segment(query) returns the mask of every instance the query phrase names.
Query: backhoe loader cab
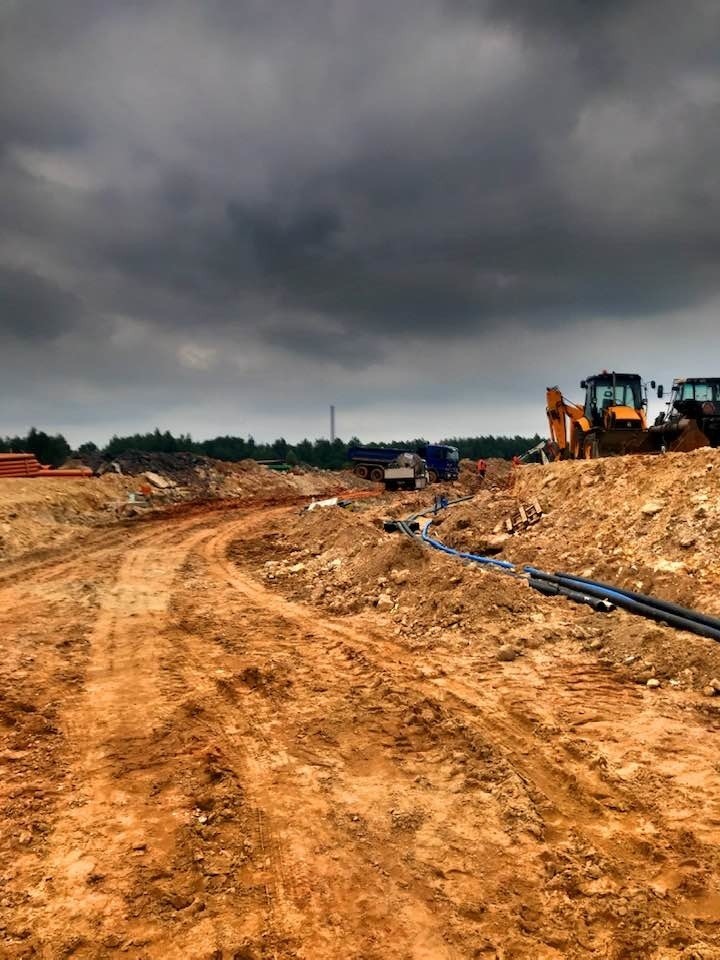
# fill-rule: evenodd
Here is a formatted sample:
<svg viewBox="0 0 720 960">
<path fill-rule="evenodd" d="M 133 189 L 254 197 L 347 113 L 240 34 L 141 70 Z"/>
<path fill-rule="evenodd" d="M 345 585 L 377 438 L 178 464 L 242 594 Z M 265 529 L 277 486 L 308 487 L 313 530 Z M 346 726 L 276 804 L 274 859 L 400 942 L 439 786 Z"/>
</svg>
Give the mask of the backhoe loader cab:
<svg viewBox="0 0 720 960">
<path fill-rule="evenodd" d="M 595 427 L 622 427 L 626 429 L 642 429 L 644 425 L 643 409 L 646 404 L 643 398 L 641 377 L 636 374 L 604 373 L 581 380 L 581 388 L 585 390 L 585 416 Z"/>
</svg>

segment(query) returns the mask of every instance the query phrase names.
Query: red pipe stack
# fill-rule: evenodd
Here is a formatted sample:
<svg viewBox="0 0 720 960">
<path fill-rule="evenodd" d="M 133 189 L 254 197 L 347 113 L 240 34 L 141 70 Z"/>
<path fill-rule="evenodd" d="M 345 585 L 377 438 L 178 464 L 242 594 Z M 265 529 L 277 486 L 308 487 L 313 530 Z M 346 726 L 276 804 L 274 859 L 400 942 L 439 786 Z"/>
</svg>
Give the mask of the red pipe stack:
<svg viewBox="0 0 720 960">
<path fill-rule="evenodd" d="M 27 477 L 36 476 L 42 469 L 41 465 L 33 454 L 23 453 L 6 453 L 0 455 L 0 477 Z"/>
<path fill-rule="evenodd" d="M 0 453 L 0 478 L 62 477 L 87 477 L 92 476 L 92 472 L 89 468 L 67 469 L 60 469 L 56 470 L 41 464 L 33 454 L 27 453 Z"/>
</svg>

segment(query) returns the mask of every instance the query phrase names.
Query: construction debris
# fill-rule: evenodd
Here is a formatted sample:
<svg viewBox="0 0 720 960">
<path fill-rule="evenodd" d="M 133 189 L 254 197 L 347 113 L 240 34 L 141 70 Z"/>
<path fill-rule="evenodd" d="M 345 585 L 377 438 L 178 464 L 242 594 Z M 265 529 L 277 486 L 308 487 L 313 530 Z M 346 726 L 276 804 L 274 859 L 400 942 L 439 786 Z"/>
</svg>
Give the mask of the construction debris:
<svg viewBox="0 0 720 960">
<path fill-rule="evenodd" d="M 171 477 L 178 482 L 195 482 L 201 471 L 209 471 L 216 463 L 210 458 L 187 452 L 169 453 L 128 450 L 108 460 L 98 459 L 96 455 L 91 455 L 91 465 L 99 476 L 111 471 L 126 476 L 136 476 L 152 474 L 156 476 Z"/>
<path fill-rule="evenodd" d="M 143 475 L 152 485 L 162 490 L 171 489 L 177 486 L 175 481 L 151 471 L 146 471 Z"/>
<path fill-rule="evenodd" d="M 305 511 L 312 511 L 319 508 L 338 507 L 347 507 L 352 501 L 345 499 L 341 499 L 337 497 L 333 497 L 320 500 L 313 500 L 310 504 L 305 507 Z"/>
<path fill-rule="evenodd" d="M 539 522 L 543 516 L 542 508 L 537 500 L 533 500 L 530 504 L 519 505 L 517 511 L 495 526 L 493 533 L 501 533 L 503 530 L 509 534 L 514 534 Z"/>
</svg>

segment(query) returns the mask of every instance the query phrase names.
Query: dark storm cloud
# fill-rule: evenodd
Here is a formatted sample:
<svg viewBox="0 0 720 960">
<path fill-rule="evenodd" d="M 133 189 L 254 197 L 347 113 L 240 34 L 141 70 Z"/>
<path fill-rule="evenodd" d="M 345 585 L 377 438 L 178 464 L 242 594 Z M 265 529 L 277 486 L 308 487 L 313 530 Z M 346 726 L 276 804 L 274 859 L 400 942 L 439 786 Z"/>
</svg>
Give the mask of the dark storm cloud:
<svg viewBox="0 0 720 960">
<path fill-rule="evenodd" d="M 315 263 L 331 257 L 333 238 L 340 228 L 340 220 L 336 213 L 330 210 L 311 210 L 305 211 L 285 222 L 279 217 L 266 214 L 231 203 L 228 207 L 227 215 L 239 245 L 248 247 L 262 273 L 273 276 L 291 271 L 301 271 L 306 267 L 312 268 Z"/>
<path fill-rule="evenodd" d="M 358 371 L 396 362 L 403 343 L 481 345 L 483 337 L 506 337 L 509 351 L 519 330 L 568 330 L 583 319 L 619 317 L 642 333 L 669 311 L 694 308 L 720 293 L 720 179 L 712 159 L 720 152 L 720 83 L 716 52 L 720 29 L 720 5 L 703 0 L 548 0 L 417 0 L 393 3 L 379 0 L 231 0 L 130 2 L 29 0 L 6 4 L 0 14 L 0 191 L 7 199 L 0 214 L 0 263 L 10 295 L 0 320 L 6 338 L 76 337 L 78 348 L 57 359 L 70 379 L 93 369 L 88 353 L 102 353 L 103 376 L 123 378 L 127 352 L 151 341 L 158 376 L 182 363 L 197 376 L 231 357 L 271 373 L 291 354 L 305 359 L 321 379 L 331 367 Z M 106 353 L 107 330 L 115 330 L 119 343 Z"/>
<path fill-rule="evenodd" d="M 502 19 L 524 27 L 555 34 L 586 32 L 595 30 L 613 16 L 628 12 L 632 7 L 649 10 L 656 0 L 546 0 L 541 4 L 528 0 L 490 0 L 484 3 L 480 0 L 449 0 L 450 9 Z"/>
<path fill-rule="evenodd" d="M 0 333 L 5 332 L 22 340 L 46 342 L 76 327 L 82 316 L 82 307 L 77 298 L 50 281 L 31 271 L 0 267 Z"/>
</svg>

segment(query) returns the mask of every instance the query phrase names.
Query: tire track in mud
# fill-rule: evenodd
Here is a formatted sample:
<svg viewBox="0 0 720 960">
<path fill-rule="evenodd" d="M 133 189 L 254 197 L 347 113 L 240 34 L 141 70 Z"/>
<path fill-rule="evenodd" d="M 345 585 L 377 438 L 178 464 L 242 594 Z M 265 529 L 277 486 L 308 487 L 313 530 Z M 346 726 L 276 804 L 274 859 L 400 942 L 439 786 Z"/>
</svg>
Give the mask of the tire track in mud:
<svg viewBox="0 0 720 960">
<path fill-rule="evenodd" d="M 599 806 L 587 796 L 583 805 L 578 801 L 579 785 L 567 789 L 557 778 L 557 760 L 549 762 L 539 755 L 537 742 L 497 698 L 483 695 L 480 690 L 453 680 L 440 679 L 424 682 L 418 679 L 406 649 L 385 637 L 377 639 L 375 624 L 359 631 L 348 624 L 330 621 L 316 627 L 316 637 L 326 637 L 333 642 L 325 648 L 332 653 L 344 650 L 352 652 L 352 662 L 364 661 L 364 673 L 389 676 L 397 683 L 399 670 L 404 674 L 401 679 L 417 693 L 441 698 L 446 706 L 448 698 L 454 699 L 482 730 L 484 736 L 500 753 L 512 758 L 512 766 L 524 782 L 533 784 L 538 793 L 542 793 L 573 830 L 582 819 L 579 813 L 599 813 Z M 309 611 L 301 605 L 280 598 L 260 584 L 250 583 L 238 574 L 233 564 L 226 558 L 226 549 L 233 535 L 223 532 L 206 542 L 205 549 L 211 551 L 216 568 L 237 588 L 259 605 L 275 609 L 283 616 L 306 622 Z M 627 691 L 618 685 L 615 706 L 627 699 Z M 590 789 L 600 794 L 608 792 L 597 777 Z M 627 801 L 618 799 L 618 806 L 627 805 Z M 499 718 L 495 721 L 492 715 L 499 712 Z M 375 661 L 368 660 L 369 654 L 374 655 Z M 634 822 L 629 829 L 635 831 Z"/>
<path fill-rule="evenodd" d="M 16 615 L 43 589 L 42 582 L 52 582 L 58 595 L 72 583 L 76 570 L 88 577 L 87 563 L 93 563 L 93 577 L 112 578 L 107 586 L 100 585 L 100 605 L 88 635 L 89 651 L 83 671 L 83 686 L 65 704 L 58 728 L 63 740 L 55 749 L 66 767 L 61 794 L 55 794 L 54 812 L 46 812 L 53 826 L 41 852 L 45 878 L 25 917 L 36 941 L 47 950 L 67 949 L 76 942 L 100 943 L 106 933 L 113 943 L 116 927 L 128 934 L 126 893 L 132 885 L 137 861 L 146 854 L 148 834 L 157 847 L 172 846 L 174 825 L 150 800 L 153 777 L 166 761 L 174 762 L 147 750 L 153 734 L 176 703 L 157 698 L 158 660 L 167 647 L 164 637 L 170 588 L 184 559 L 195 542 L 213 532 L 206 518 L 196 517 L 162 528 L 135 530 L 130 543 L 116 530 L 113 544 L 106 543 L 88 557 L 53 558 L 40 581 L 4 585 L 17 604 Z M 30 875 L 23 881 L 22 874 L 15 878 L 14 889 L 31 888 L 38 879 Z M 95 564 L 102 557 L 101 572 Z"/>
<path fill-rule="evenodd" d="M 71 769 L 72 795 L 66 797 L 48 845 L 45 864 L 52 879 L 52 896 L 38 914 L 43 917 L 40 928 L 54 938 L 62 928 L 90 938 L 113 937 L 126 910 L 125 898 L 132 870 L 133 847 L 137 855 L 143 854 L 150 836 L 154 845 L 172 844 L 173 823 L 146 801 L 143 788 L 155 771 L 146 749 L 154 730 L 161 726 L 172 705 L 157 697 L 158 659 L 167 646 L 162 632 L 167 619 L 169 590 L 184 557 L 195 541 L 209 534 L 202 529 L 182 538 L 177 531 L 142 538 L 144 542 L 130 551 L 120 564 L 115 585 L 103 598 L 90 640 L 90 653 L 83 697 L 65 718 L 64 731 L 71 752 L 78 752 Z M 100 882 L 112 876 L 112 884 Z"/>
<path fill-rule="evenodd" d="M 71 769 L 54 815 L 43 880 L 21 911 L 40 954 L 90 960 L 124 948 L 124 955 L 163 960 L 252 957 L 379 960 L 461 960 L 502 955 L 537 960 L 580 957 L 655 956 L 637 930 L 663 950 L 662 914 L 671 918 L 668 937 L 693 926 L 712 905 L 695 862 L 708 852 L 613 770 L 628 760 L 618 749 L 592 750 L 592 730 L 607 742 L 608 728 L 651 720 L 657 708 L 637 691 L 584 664 L 540 664 L 538 686 L 529 703 L 528 686 L 485 662 L 474 676 L 445 672 L 442 654 L 426 651 L 419 660 L 401 642 L 389 639 L 372 617 L 333 621 L 314 608 L 281 598 L 238 568 L 227 556 L 229 544 L 263 527 L 279 506 L 233 515 L 187 516 L 104 543 L 95 554 L 54 562 L 41 579 L 69 581 L 90 561 L 100 564 L 103 581 L 116 574 L 114 585 L 99 593 L 100 612 L 91 632 L 84 691 L 77 691 L 61 719 Z M 629 925 L 613 913 L 634 910 L 625 889 L 667 886 Z M 716 812 L 673 785 L 666 804 L 685 802 L 708 830 Z M 7 583 L 0 590 L 18 601 L 18 612 L 35 597 L 35 587 Z M 591 856 L 612 879 L 587 880 L 585 863 Z M 710 746 L 704 741 L 694 755 L 708 763 Z M 648 765 L 652 742 L 636 762 Z M 652 860 L 650 842 L 665 858 Z M 649 824 L 648 841 L 635 835 Z M 567 722 L 582 710 L 582 723 Z"/>
<path fill-rule="evenodd" d="M 223 747 L 244 788 L 257 826 L 254 839 L 267 858 L 263 879 L 270 921 L 279 936 L 312 951 L 313 958 L 335 958 L 343 950 L 349 932 L 363 944 L 358 956 L 370 958 L 395 957 L 387 944 L 398 942 L 398 956 L 411 956 L 420 960 L 453 960 L 464 955 L 445 942 L 439 930 L 438 915 L 448 912 L 441 902 L 419 889 L 418 877 L 389 850 L 364 850 L 369 838 L 353 833 L 360 818 L 328 804 L 325 787 L 314 778 L 318 770 L 330 777 L 339 763 L 312 756 L 299 765 L 284 732 L 278 729 L 278 716 L 292 706 L 292 694 L 280 702 L 263 696 L 255 697 L 243 732 L 235 732 L 237 719 L 247 707 L 247 689 L 238 697 L 224 681 L 219 687 L 210 683 L 197 650 L 193 656 L 188 649 L 193 631 L 187 629 L 183 656 L 196 663 L 192 686 L 202 690 L 203 703 L 211 704 L 212 728 L 223 738 Z M 252 658 L 263 648 L 295 650 L 302 642 L 304 629 L 272 608 L 243 593 L 243 604 L 261 644 L 252 646 Z M 375 945 L 377 934 L 353 900 L 369 905 L 387 927 L 380 946 Z M 320 876 L 320 890 L 312 872 L 318 862 L 339 878 L 334 889 Z M 217 554 L 217 544 L 206 541 L 199 545 L 198 553 L 212 566 Z M 386 761 L 386 774 L 405 790 L 409 777 Z M 385 752 L 381 733 L 363 732 L 366 747 Z M 365 680 L 367 666 L 350 662 L 356 681 Z M 297 820 L 309 816 L 308 831 L 298 832 Z M 305 672 L 311 685 L 314 665 L 308 664 Z M 354 895 L 345 888 L 349 878 L 354 878 Z M 212 540 L 224 543 L 228 535 L 224 532 Z M 380 904 L 394 904 L 397 916 L 387 909 Z M 351 916 L 357 926 L 343 929 Z M 310 840 L 320 852 L 308 847 Z"/>
<path fill-rule="evenodd" d="M 599 854 L 624 881 L 667 893 L 657 881 L 673 859 L 681 863 L 693 855 L 708 856 L 712 850 L 664 818 L 661 803 L 647 803 L 629 783 L 608 775 L 603 756 L 588 754 L 581 741 L 562 743 L 554 736 L 549 755 L 535 729 L 543 716 L 518 718 L 517 704 L 492 688 L 443 677 L 429 681 L 418 679 L 410 656 L 402 645 L 377 636 L 377 627 L 325 621 L 314 628 L 314 638 L 321 641 L 324 655 L 331 659 L 336 684 L 343 675 L 353 680 L 338 653 L 350 654 L 352 661 L 364 660 L 367 676 L 386 677 L 391 685 L 417 697 L 422 694 L 439 702 L 443 709 L 463 717 L 463 724 L 475 730 L 523 783 L 531 800 L 540 810 L 547 838 L 555 844 L 579 838 Z M 593 694 L 591 716 L 604 723 L 643 717 L 643 698 L 636 690 L 611 679 L 600 668 L 584 665 L 580 668 L 553 670 L 553 683 L 572 692 L 565 708 L 581 705 L 587 712 L 587 693 Z M 215 575 L 260 608 L 273 611 L 288 620 L 303 623 L 315 612 L 297 603 L 283 599 L 239 572 L 225 554 L 233 538 L 242 539 L 243 531 L 227 529 L 202 545 Z M 690 888 L 681 900 L 691 905 L 698 898 Z M 545 718 L 557 725 L 557 716 Z M 710 815 L 711 822 L 718 816 L 714 810 Z M 320 675 L 323 667 L 315 660 Z"/>
</svg>

